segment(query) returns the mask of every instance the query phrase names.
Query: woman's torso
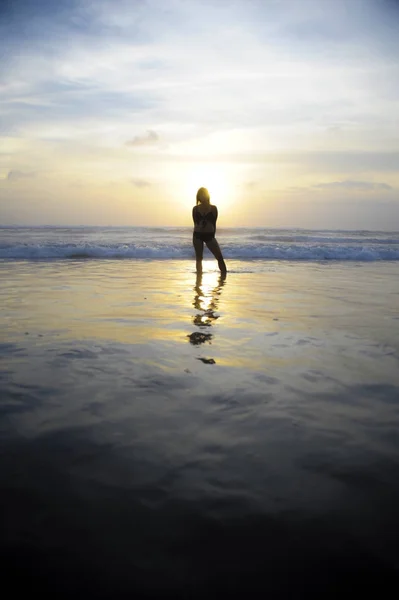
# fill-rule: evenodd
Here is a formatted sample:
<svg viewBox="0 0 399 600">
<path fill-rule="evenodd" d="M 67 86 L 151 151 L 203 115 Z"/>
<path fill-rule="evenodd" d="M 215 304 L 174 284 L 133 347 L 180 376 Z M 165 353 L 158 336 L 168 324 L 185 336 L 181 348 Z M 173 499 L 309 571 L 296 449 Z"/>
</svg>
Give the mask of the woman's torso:
<svg viewBox="0 0 399 600">
<path fill-rule="evenodd" d="M 215 232 L 216 226 L 216 207 L 210 204 L 206 206 L 198 206 L 198 205 L 194 207 L 194 231 L 199 232 L 207 233 L 211 233 Z"/>
</svg>

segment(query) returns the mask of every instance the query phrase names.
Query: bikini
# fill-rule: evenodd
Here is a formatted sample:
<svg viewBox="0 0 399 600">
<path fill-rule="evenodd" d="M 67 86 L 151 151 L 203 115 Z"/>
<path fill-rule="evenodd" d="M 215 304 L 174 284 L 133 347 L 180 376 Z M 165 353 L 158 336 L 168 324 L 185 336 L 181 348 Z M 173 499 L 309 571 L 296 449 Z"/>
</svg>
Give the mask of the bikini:
<svg viewBox="0 0 399 600">
<path fill-rule="evenodd" d="M 208 242 L 215 237 L 216 225 L 216 215 L 211 211 L 210 211 L 204 215 L 201 214 L 199 210 L 195 208 L 193 217 L 195 225 L 200 225 L 204 229 L 209 221 L 214 227 L 214 232 L 207 232 L 193 231 L 193 237 L 200 240 L 204 242 Z"/>
</svg>

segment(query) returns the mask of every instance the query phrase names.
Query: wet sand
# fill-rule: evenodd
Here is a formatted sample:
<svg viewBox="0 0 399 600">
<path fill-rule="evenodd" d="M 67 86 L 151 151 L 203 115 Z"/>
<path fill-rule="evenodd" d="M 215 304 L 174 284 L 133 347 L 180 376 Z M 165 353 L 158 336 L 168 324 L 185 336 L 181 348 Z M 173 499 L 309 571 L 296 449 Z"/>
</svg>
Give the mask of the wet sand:
<svg viewBox="0 0 399 600">
<path fill-rule="evenodd" d="M 0 548 L 5 579 L 17 590 L 27 587 L 59 598 L 80 595 L 99 597 L 203 597 L 216 590 L 233 595 L 268 593 L 274 598 L 328 597 L 361 591 L 397 589 L 399 578 L 399 435 L 399 287 L 398 268 L 394 263 L 370 264 L 263 263 L 231 261 L 226 279 L 220 278 L 213 262 L 206 262 L 202 280 L 197 279 L 190 261 L 70 261 L 43 262 L 1 262 L 0 362 L 1 458 L 0 490 L 2 522 Z"/>
</svg>

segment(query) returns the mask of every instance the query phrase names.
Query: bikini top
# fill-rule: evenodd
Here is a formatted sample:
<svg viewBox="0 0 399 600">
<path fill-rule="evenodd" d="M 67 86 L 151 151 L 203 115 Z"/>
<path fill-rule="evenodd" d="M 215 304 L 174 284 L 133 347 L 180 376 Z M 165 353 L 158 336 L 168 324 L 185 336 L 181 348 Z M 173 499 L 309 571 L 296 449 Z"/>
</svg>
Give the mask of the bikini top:
<svg viewBox="0 0 399 600">
<path fill-rule="evenodd" d="M 195 207 L 193 212 L 193 216 L 195 224 L 201 226 L 201 228 L 205 228 L 208 222 L 210 222 L 214 227 L 216 226 L 217 212 L 210 211 L 204 215 L 198 210 L 198 207 Z"/>
</svg>

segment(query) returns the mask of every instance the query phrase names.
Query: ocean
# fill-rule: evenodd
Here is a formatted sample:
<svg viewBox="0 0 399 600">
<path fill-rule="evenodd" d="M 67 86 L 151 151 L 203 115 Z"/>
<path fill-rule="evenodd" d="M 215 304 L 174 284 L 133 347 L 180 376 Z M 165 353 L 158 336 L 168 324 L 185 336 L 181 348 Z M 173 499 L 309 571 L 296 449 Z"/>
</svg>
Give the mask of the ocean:
<svg viewBox="0 0 399 600">
<path fill-rule="evenodd" d="M 0 259 L 53 259 L 82 258 L 145 259 L 187 259 L 193 256 L 191 228 L 107 227 L 11 227 L 0 227 Z M 238 229 L 220 229 L 217 236 L 227 259 L 248 260 L 296 260 L 319 261 L 328 260 L 351 261 L 374 261 L 399 260 L 399 232 L 345 231 L 318 231 L 253 228 L 240 228 Z"/>
<path fill-rule="evenodd" d="M 321 231 L 220 228 L 216 234 L 227 264 L 227 277 L 220 276 L 215 259 L 205 250 L 203 275 L 196 276 L 190 228 L 76 227 L 1 227 L 0 232 L 0 551 L 3 589 L 55 598 L 203 598 L 207 597 L 332 598 L 369 593 L 394 597 L 399 585 L 399 232 Z"/>
</svg>

